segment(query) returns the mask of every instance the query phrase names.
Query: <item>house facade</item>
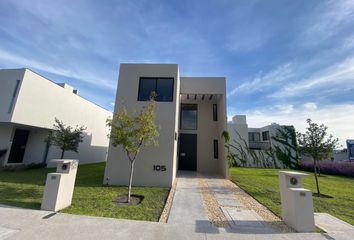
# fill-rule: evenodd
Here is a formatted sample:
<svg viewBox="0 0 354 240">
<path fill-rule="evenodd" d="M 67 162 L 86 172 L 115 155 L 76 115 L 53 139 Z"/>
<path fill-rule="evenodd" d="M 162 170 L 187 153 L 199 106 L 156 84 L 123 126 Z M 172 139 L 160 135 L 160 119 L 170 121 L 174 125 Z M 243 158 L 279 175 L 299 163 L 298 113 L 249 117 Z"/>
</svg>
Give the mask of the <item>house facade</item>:
<svg viewBox="0 0 354 240">
<path fill-rule="evenodd" d="M 112 115 L 112 113 L 79 96 L 77 91 L 68 85 L 63 83 L 59 84 L 53 82 L 43 77 L 28 69 L 0 69 L 0 149 L 1 153 L 0 160 L 0 165 L 18 165 L 36 163 L 40 163 L 51 159 L 60 158 L 62 152 L 56 146 L 46 146 L 45 139 L 57 118 L 66 124 L 74 127 L 78 125 L 84 125 L 86 128 L 84 135 L 83 142 L 79 146 L 79 153 L 71 152 L 65 152 L 64 158 L 78 159 L 82 163 L 90 163 L 104 161 L 106 160 L 109 140 L 107 136 L 109 129 L 106 125 L 106 119 Z"/>
<path fill-rule="evenodd" d="M 168 187 L 172 185 L 179 170 L 217 174 L 227 178 L 227 163 L 224 142 L 221 136 L 222 132 L 227 129 L 226 108 L 226 81 L 224 77 L 180 77 L 178 64 L 121 64 L 119 73 L 118 88 L 116 96 L 115 112 L 120 112 L 124 103 L 130 114 L 141 109 L 146 106 L 152 92 L 156 92 L 156 117 L 155 121 L 159 128 L 158 146 L 145 148 L 139 153 L 134 170 L 133 185 L 142 186 L 159 186 Z M 114 148 L 110 144 L 105 172 L 104 184 L 123 185 L 128 184 L 129 177 L 130 163 L 125 153 L 120 146 Z"/>
<path fill-rule="evenodd" d="M 295 130 L 293 126 L 280 125 L 275 123 L 259 128 L 249 128 L 247 122 L 246 115 L 235 115 L 232 119 L 232 121 L 228 123 L 228 131 L 230 135 L 231 143 L 234 146 L 230 148 L 236 156 L 236 160 L 235 164 L 243 166 L 253 167 L 274 168 L 291 168 L 296 167 L 299 158 L 296 146 L 296 141 Z"/>
</svg>

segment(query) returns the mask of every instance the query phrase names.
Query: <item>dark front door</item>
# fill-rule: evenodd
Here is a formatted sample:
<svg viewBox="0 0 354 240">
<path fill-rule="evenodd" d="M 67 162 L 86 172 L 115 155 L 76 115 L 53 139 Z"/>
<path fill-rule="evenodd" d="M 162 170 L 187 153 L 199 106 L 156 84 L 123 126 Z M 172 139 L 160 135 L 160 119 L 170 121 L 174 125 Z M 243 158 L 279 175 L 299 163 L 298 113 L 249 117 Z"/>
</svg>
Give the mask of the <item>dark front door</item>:
<svg viewBox="0 0 354 240">
<path fill-rule="evenodd" d="M 22 163 L 29 134 L 29 131 L 27 130 L 16 129 L 14 136 L 8 161 L 8 163 Z"/>
<path fill-rule="evenodd" d="M 178 169 L 181 170 L 185 170 L 196 171 L 197 169 L 197 135 L 195 134 L 180 134 L 179 156 L 179 162 Z"/>
</svg>

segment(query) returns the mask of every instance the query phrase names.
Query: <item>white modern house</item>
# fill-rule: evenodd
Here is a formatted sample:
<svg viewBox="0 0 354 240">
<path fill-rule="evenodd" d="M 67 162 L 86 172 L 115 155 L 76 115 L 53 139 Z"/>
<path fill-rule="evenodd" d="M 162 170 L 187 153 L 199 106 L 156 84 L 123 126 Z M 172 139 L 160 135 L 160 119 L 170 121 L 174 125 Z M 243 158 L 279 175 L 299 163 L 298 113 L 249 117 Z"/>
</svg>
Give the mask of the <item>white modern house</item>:
<svg viewBox="0 0 354 240">
<path fill-rule="evenodd" d="M 178 64 L 121 64 L 120 68 L 115 108 L 115 112 L 121 111 L 123 99 L 129 112 L 140 111 L 146 105 L 152 92 L 156 92 L 156 122 L 159 127 L 159 146 L 146 148 L 139 155 L 135 163 L 133 185 L 144 186 L 163 186 L 168 187 L 172 185 L 179 170 L 190 171 L 196 171 L 202 173 L 212 173 L 227 177 L 228 171 L 224 142 L 221 136 L 222 132 L 227 129 L 226 100 L 226 81 L 224 77 L 180 77 Z M 121 147 L 114 147 L 110 145 L 105 172 L 104 184 L 123 185 L 128 184 L 130 163 Z"/>
<path fill-rule="evenodd" d="M 228 131 L 230 135 L 231 143 L 234 147 L 230 149 L 236 154 L 236 158 L 239 164 L 242 165 L 252 167 L 275 167 L 286 168 L 297 161 L 298 157 L 295 145 L 296 145 L 295 130 L 293 126 L 280 125 L 275 123 L 259 128 L 252 128 L 248 127 L 247 120 L 245 115 L 235 115 L 229 123 L 228 121 Z M 289 159 L 285 158 L 289 157 Z"/>
<path fill-rule="evenodd" d="M 72 152 L 65 152 L 65 158 L 77 159 L 82 163 L 89 163 L 105 161 L 106 159 L 109 140 L 107 136 L 109 129 L 106 125 L 106 119 L 112 116 L 112 113 L 93 103 L 79 96 L 77 91 L 68 85 L 55 83 L 28 69 L 0 69 L 0 150 L 2 153 L 0 157 L 0 165 L 16 165 L 23 164 L 40 163 L 45 160 L 60 158 L 60 150 L 54 146 L 46 146 L 45 140 L 50 129 L 52 128 L 56 118 L 71 126 L 84 125 L 86 128 L 83 141 L 80 145 L 78 153 Z"/>
</svg>

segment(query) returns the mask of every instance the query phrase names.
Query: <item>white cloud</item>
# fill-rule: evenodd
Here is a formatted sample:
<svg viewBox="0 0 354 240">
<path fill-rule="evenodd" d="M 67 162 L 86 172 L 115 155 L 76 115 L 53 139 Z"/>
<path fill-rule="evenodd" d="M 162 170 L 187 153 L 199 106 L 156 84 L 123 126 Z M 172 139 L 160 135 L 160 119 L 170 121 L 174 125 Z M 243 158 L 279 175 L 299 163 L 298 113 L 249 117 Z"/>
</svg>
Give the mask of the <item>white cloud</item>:
<svg viewBox="0 0 354 240">
<path fill-rule="evenodd" d="M 100 77 L 91 75 L 87 72 L 79 71 L 74 71 L 70 69 L 66 69 L 52 66 L 43 62 L 32 59 L 27 58 L 19 55 L 14 54 L 0 48 L 0 60 L 6 62 L 8 66 L 12 66 L 12 64 L 18 66 L 41 70 L 50 73 L 70 78 L 74 78 L 80 81 L 92 84 L 98 86 L 110 89 L 115 89 L 115 84 L 106 80 L 101 79 Z"/>
<path fill-rule="evenodd" d="M 313 102 L 307 102 L 309 103 L 304 103 L 303 106 L 305 110 L 312 111 L 317 109 L 317 104 Z"/>
<path fill-rule="evenodd" d="M 302 40 L 303 41 L 299 41 L 300 44 L 306 46 L 311 46 L 316 45 L 333 36 L 346 26 L 352 25 L 354 16 L 354 1 L 350 0 L 343 0 L 339 1 L 335 0 L 333 1 L 329 1 L 319 4 L 317 9 L 313 12 L 320 14 L 313 14 L 309 20 L 308 26 L 305 30 L 301 36 Z"/>
<path fill-rule="evenodd" d="M 330 93 L 333 89 L 342 88 L 354 88 L 354 57 L 350 57 L 336 64 L 322 70 L 315 72 L 312 76 L 308 78 L 286 86 L 274 93 L 268 96 L 274 98 L 283 98 L 295 96 L 301 96 L 321 89 L 322 90 L 327 89 Z"/>
<path fill-rule="evenodd" d="M 285 81 L 291 77 L 293 76 L 293 64 L 290 63 L 286 63 L 265 74 L 260 74 L 252 80 L 243 83 L 239 86 L 230 91 L 228 94 L 229 97 L 238 94 L 252 93 L 258 91 L 264 90 L 270 87 L 273 87 L 280 83 Z"/>
<path fill-rule="evenodd" d="M 354 139 L 354 104 L 337 104 L 319 107 L 314 103 L 306 103 L 292 108 L 292 111 L 287 112 L 279 111 L 279 107 L 262 108 L 250 110 L 239 114 L 243 114 L 247 115 L 247 120 L 249 127 L 260 127 L 271 124 L 273 122 L 286 125 L 294 125 L 297 131 L 304 132 L 307 126 L 306 119 L 310 118 L 315 122 L 325 124 L 328 128 L 328 132 L 339 138 L 341 144 L 345 147 L 345 139 Z M 230 121 L 232 117 L 230 114 L 228 118 Z"/>
</svg>

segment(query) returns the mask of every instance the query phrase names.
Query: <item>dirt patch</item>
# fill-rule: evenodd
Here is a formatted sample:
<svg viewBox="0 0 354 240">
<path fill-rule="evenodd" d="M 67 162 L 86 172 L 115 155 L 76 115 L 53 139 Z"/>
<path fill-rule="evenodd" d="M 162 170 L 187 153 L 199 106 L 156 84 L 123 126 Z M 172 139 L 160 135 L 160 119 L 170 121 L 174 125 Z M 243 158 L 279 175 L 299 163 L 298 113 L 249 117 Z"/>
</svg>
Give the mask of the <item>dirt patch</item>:
<svg viewBox="0 0 354 240">
<path fill-rule="evenodd" d="M 129 203 L 127 202 L 128 198 L 128 195 L 126 194 L 118 196 L 115 200 L 114 198 L 113 203 L 118 204 L 116 205 L 121 205 L 132 206 L 140 204 L 143 200 L 144 198 L 145 197 L 141 195 L 131 194 L 131 198 Z"/>
</svg>

